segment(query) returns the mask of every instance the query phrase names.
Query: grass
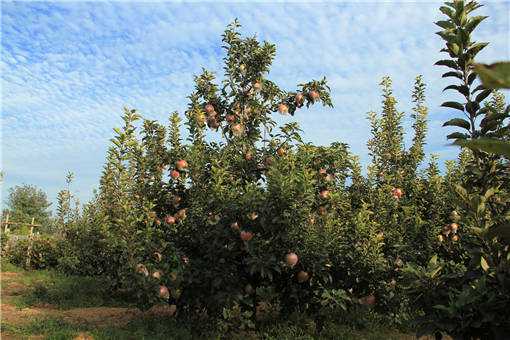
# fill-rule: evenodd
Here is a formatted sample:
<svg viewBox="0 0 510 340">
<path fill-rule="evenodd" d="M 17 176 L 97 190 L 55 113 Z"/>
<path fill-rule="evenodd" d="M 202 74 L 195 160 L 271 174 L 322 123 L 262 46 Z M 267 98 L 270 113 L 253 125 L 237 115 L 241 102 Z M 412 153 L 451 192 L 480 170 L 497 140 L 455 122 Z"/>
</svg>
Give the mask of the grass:
<svg viewBox="0 0 510 340">
<path fill-rule="evenodd" d="M 126 303 L 109 295 L 103 282 L 95 278 L 87 278 L 63 275 L 51 270 L 25 271 L 2 261 L 2 271 L 16 272 L 20 274 L 7 279 L 11 282 L 24 285 L 26 289 L 19 296 L 11 296 L 5 301 L 20 308 L 35 306 L 48 306 L 59 308 L 64 314 L 49 313 L 27 323 L 13 324 L 2 323 L 2 333 L 24 338 L 43 335 L 45 339 L 72 339 L 82 332 L 96 339 L 223 339 L 264 339 L 271 340 L 332 339 L 401 340 L 415 338 L 390 329 L 376 322 L 369 322 L 368 327 L 356 330 L 335 322 L 327 323 L 319 337 L 315 332 L 314 323 L 298 315 L 286 321 L 264 326 L 256 332 L 240 332 L 226 336 L 208 325 L 186 323 L 172 318 L 148 314 L 143 314 L 120 327 L 115 321 L 105 323 L 100 326 L 89 321 L 64 318 L 66 309 L 78 307 L 126 306 Z"/>
<path fill-rule="evenodd" d="M 384 329 L 375 329 L 367 331 L 356 331 L 342 325 L 329 327 L 319 336 L 297 325 L 288 323 L 262 329 L 257 332 L 250 332 L 228 335 L 217 333 L 198 333 L 191 328 L 179 325 L 177 321 L 152 317 L 135 320 L 124 327 L 116 327 L 112 326 L 101 328 L 96 328 L 92 326 L 71 324 L 59 319 L 38 319 L 25 326 L 19 326 L 3 325 L 3 331 L 15 336 L 26 337 L 37 335 L 44 335 L 44 339 L 72 339 L 78 335 L 84 333 L 91 336 L 97 340 L 148 339 L 160 340 L 167 339 L 185 340 L 190 339 L 223 339 L 227 338 L 236 339 L 298 340 L 331 339 L 358 340 L 395 340 L 412 339 L 412 337 L 404 335 Z"/>
</svg>

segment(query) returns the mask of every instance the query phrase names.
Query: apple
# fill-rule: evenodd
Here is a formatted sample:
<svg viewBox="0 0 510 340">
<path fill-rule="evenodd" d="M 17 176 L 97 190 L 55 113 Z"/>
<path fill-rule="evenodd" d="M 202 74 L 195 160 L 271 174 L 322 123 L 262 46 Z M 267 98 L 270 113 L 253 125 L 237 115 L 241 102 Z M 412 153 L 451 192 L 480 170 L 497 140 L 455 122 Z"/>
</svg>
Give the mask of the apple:
<svg viewBox="0 0 510 340">
<path fill-rule="evenodd" d="M 460 216 L 457 211 L 456 212 L 455 210 L 450 213 L 450 219 L 454 222 L 458 222 L 460 220 Z"/>
<path fill-rule="evenodd" d="M 446 225 L 444 226 L 442 231 L 444 235 L 448 236 L 451 232 L 450 225 Z"/>
<path fill-rule="evenodd" d="M 170 174 L 171 178 L 176 179 L 177 179 L 181 176 L 180 175 L 179 171 L 178 171 L 174 169 L 170 172 Z"/>
<path fill-rule="evenodd" d="M 297 106 L 303 105 L 302 104 L 304 100 L 304 97 L 302 93 L 297 93 L 295 97 L 295 102 Z"/>
<path fill-rule="evenodd" d="M 177 170 L 181 171 L 185 170 L 188 166 L 188 164 L 186 160 L 182 159 L 181 159 L 176 162 L 176 166 Z"/>
<path fill-rule="evenodd" d="M 207 124 L 209 128 L 213 129 L 217 129 L 220 125 L 218 121 L 215 117 L 208 117 L 207 120 Z"/>
<path fill-rule="evenodd" d="M 155 219 L 155 224 L 159 226 L 160 224 L 161 226 L 161 220 L 159 219 Z"/>
<path fill-rule="evenodd" d="M 309 95 L 312 100 L 313 101 L 314 101 L 320 98 L 320 94 L 315 90 L 313 90 L 309 92 Z"/>
<path fill-rule="evenodd" d="M 450 226 L 450 228 L 454 234 L 457 232 L 458 228 L 459 227 L 457 223 L 451 223 Z"/>
<path fill-rule="evenodd" d="M 295 266 L 298 262 L 298 255 L 295 253 L 291 252 L 286 255 L 286 261 L 287 265 L 291 267 L 291 268 Z"/>
<path fill-rule="evenodd" d="M 170 293 L 169 289 L 165 286 L 164 285 L 160 285 L 159 288 L 159 297 L 163 299 L 168 300 L 170 297 Z"/>
<path fill-rule="evenodd" d="M 253 233 L 249 231 L 241 231 L 240 234 L 240 238 L 244 241 L 250 241 L 253 237 Z"/>
<path fill-rule="evenodd" d="M 155 259 L 157 262 L 161 262 L 162 258 L 162 254 L 159 252 L 154 252 L 154 254 L 153 254 Z"/>
<path fill-rule="evenodd" d="M 215 110 L 215 109 L 213 105 L 212 104 L 208 104 L 206 105 L 205 106 L 205 111 L 208 113 L 206 114 L 211 114 L 216 111 Z"/>
<path fill-rule="evenodd" d="M 287 114 L 289 109 L 287 105 L 282 103 L 278 105 L 278 110 L 280 114 Z"/>
<path fill-rule="evenodd" d="M 225 118 L 228 123 L 232 123 L 235 122 L 236 118 L 236 116 L 231 114 L 227 114 L 225 117 Z"/>
<path fill-rule="evenodd" d="M 403 193 L 401 189 L 399 188 L 393 188 L 391 192 L 392 196 L 396 199 L 400 199 L 403 195 Z"/>
<path fill-rule="evenodd" d="M 148 276 L 149 274 L 149 272 L 145 265 L 144 265 L 140 263 L 136 267 L 136 272 L 145 276 Z"/>
<path fill-rule="evenodd" d="M 177 279 L 178 277 L 176 272 L 174 271 L 172 272 L 171 272 L 169 276 L 170 276 L 170 281 L 174 282 L 178 280 Z"/>
<path fill-rule="evenodd" d="M 278 156 L 282 157 L 286 154 L 286 150 L 282 147 L 281 147 L 277 149 L 276 152 Z"/>
<path fill-rule="evenodd" d="M 231 222 L 230 228 L 235 231 L 239 231 L 240 227 L 238 222 L 233 222 L 232 224 Z"/>
<path fill-rule="evenodd" d="M 259 90 L 262 88 L 262 85 L 260 81 L 256 81 L 253 85 L 254 90 L 258 91 Z"/>
<path fill-rule="evenodd" d="M 273 158 L 270 156 L 269 156 L 265 158 L 264 162 L 267 167 L 271 166 L 273 162 Z"/>
<path fill-rule="evenodd" d="M 245 153 L 244 158 L 247 161 L 251 161 L 253 158 L 253 154 L 249 151 Z"/>
<path fill-rule="evenodd" d="M 369 295 L 364 297 L 363 297 L 359 299 L 360 304 L 367 305 L 374 305 L 376 302 L 376 297 L 372 294 Z"/>
<path fill-rule="evenodd" d="M 325 178 L 326 181 L 328 182 L 332 182 L 334 179 L 334 175 L 332 174 L 327 174 Z"/>
<path fill-rule="evenodd" d="M 324 168 L 320 168 L 318 172 L 319 172 L 319 174 L 323 176 L 327 175 L 327 170 Z"/>
<path fill-rule="evenodd" d="M 301 272 L 298 272 L 296 277 L 298 282 L 301 283 L 308 281 L 309 277 L 309 275 L 308 273 L 304 271 L 299 271 Z"/>
<path fill-rule="evenodd" d="M 319 194 L 320 198 L 324 199 L 328 199 L 330 197 L 330 193 L 329 190 L 323 189 L 325 190 L 321 190 Z"/>
<path fill-rule="evenodd" d="M 444 240 L 444 239 L 443 235 L 439 234 L 437 237 L 439 242 L 443 242 Z"/>
<path fill-rule="evenodd" d="M 182 258 L 181 259 L 184 264 L 188 264 L 189 262 L 189 258 L 185 255 L 184 255 L 180 257 Z"/>
<path fill-rule="evenodd" d="M 254 220 L 258 218 L 258 214 L 256 212 L 252 212 L 248 214 L 247 217 L 251 220 L 253 221 Z"/>
<path fill-rule="evenodd" d="M 233 124 L 231 128 L 233 134 L 238 137 L 242 135 L 244 131 L 244 126 L 241 124 Z"/>
<path fill-rule="evenodd" d="M 180 211 L 179 209 L 175 215 L 175 218 L 178 220 L 182 220 L 186 219 L 186 209 L 180 209 Z"/>
<path fill-rule="evenodd" d="M 153 271 L 152 277 L 158 280 L 160 280 L 162 275 L 163 274 L 159 271 L 155 271 L 154 273 Z"/>
<path fill-rule="evenodd" d="M 165 217 L 165 223 L 170 224 L 168 225 L 172 225 L 176 223 L 176 218 L 173 216 L 169 215 Z"/>
<path fill-rule="evenodd" d="M 325 206 L 320 206 L 318 209 L 318 213 L 321 215 L 325 215 L 327 212 L 327 210 Z"/>
<path fill-rule="evenodd" d="M 453 235 L 452 237 L 452 241 L 455 242 L 456 242 L 460 239 L 459 235 Z"/>
</svg>

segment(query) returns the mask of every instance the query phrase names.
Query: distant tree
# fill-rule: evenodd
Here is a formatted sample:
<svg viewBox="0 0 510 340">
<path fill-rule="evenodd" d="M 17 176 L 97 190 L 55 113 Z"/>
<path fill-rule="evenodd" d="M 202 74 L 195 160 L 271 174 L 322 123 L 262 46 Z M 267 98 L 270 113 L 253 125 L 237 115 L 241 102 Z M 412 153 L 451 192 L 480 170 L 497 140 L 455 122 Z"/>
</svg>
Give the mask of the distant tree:
<svg viewBox="0 0 510 340">
<path fill-rule="evenodd" d="M 48 200 L 46 193 L 41 189 L 32 185 L 25 184 L 23 185 L 10 188 L 6 204 L 6 208 L 2 213 L 4 219 L 7 212 L 11 221 L 30 223 L 33 217 L 35 219 L 36 223 L 44 226 L 50 223 L 51 212 L 48 208 L 52 205 Z"/>
</svg>

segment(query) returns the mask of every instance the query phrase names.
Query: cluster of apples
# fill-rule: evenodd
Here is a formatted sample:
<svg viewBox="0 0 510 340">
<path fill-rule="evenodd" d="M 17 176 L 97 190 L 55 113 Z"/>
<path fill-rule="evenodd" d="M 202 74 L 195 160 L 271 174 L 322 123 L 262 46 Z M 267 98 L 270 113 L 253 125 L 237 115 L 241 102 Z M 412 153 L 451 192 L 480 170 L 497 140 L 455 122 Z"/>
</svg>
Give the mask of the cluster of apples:
<svg viewBox="0 0 510 340">
<path fill-rule="evenodd" d="M 305 94 L 299 92 L 295 95 L 294 99 L 294 103 L 297 108 L 299 108 L 303 106 L 305 97 Z M 310 101 L 314 102 L 320 98 L 320 96 L 319 92 L 315 90 L 311 90 L 306 94 Z M 284 103 L 280 103 L 278 106 L 278 112 L 283 115 L 287 115 L 289 112 L 289 107 L 288 105 Z"/>
<path fill-rule="evenodd" d="M 291 268 L 294 268 L 297 264 L 299 260 L 299 258 L 297 254 L 293 252 L 290 252 L 286 255 L 285 260 L 286 264 Z M 296 273 L 296 279 L 299 283 L 303 283 L 309 280 L 310 276 L 311 275 L 307 272 L 302 270 Z"/>
<path fill-rule="evenodd" d="M 177 179 L 181 177 L 181 173 L 187 170 L 188 166 L 187 160 L 181 159 L 177 161 L 175 165 L 175 168 L 170 171 L 170 175 L 172 179 Z"/>
<path fill-rule="evenodd" d="M 457 223 L 452 223 L 445 225 L 442 230 L 442 233 L 438 235 L 438 239 L 441 243 L 442 242 L 447 238 L 451 238 L 452 242 L 457 242 L 460 238 L 460 237 L 457 233 L 459 226 Z"/>
<path fill-rule="evenodd" d="M 240 239 L 245 242 L 247 242 L 251 240 L 254 236 L 253 232 L 245 230 L 241 230 L 239 223 L 237 221 L 232 223 L 231 222 L 230 228 L 231 226 L 231 229 L 237 232 L 239 232 Z M 252 221 L 256 220 L 258 217 L 258 213 L 254 211 L 251 212 L 247 214 L 247 218 Z"/>
<path fill-rule="evenodd" d="M 146 277 L 152 276 L 151 277 L 159 281 L 161 281 L 161 280 L 163 276 L 163 272 L 160 270 L 156 270 L 152 272 L 152 274 L 151 275 L 148 269 L 144 264 L 140 263 L 138 263 L 135 270 L 138 274 L 145 276 Z M 159 297 L 163 299 L 168 300 L 170 297 L 170 291 L 167 286 L 163 285 L 159 285 Z M 157 252 L 153 254 L 156 261 L 157 262 L 161 262 L 162 258 L 162 257 L 161 253 Z"/>
</svg>

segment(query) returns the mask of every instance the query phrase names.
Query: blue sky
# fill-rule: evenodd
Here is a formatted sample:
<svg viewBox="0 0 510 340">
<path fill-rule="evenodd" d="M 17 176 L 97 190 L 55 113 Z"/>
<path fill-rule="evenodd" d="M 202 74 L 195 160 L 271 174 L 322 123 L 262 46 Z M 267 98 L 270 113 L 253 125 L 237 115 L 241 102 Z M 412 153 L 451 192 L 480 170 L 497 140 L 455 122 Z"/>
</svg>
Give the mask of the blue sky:
<svg viewBox="0 0 510 340">
<path fill-rule="evenodd" d="M 289 3 L 272 1 L 255 3 L 231 2 L 157 3 L 129 2 L 1 2 L 1 83 L 2 91 L 1 124 L 1 167 L 5 174 L 2 192 L 17 184 L 28 183 L 41 186 L 53 201 L 58 190 L 63 187 L 66 171 L 73 171 L 77 177 L 73 188 L 84 202 L 97 186 L 113 126 L 119 126 L 123 105 L 136 108 L 147 118 L 167 122 L 169 112 L 177 110 L 182 114 L 187 104 L 187 97 L 193 88 L 192 78 L 204 67 L 221 75 L 221 35 L 226 25 L 236 17 L 241 21 L 243 34 L 254 35 L 277 44 L 277 55 L 269 77 L 284 88 L 293 89 L 295 84 L 326 76 L 331 84 L 334 109 L 318 107 L 301 111 L 293 118 L 276 117 L 279 122 L 297 120 L 304 131 L 305 140 L 320 144 L 342 141 L 348 143 L 365 165 L 368 160 L 366 142 L 370 135 L 366 112 L 380 109 L 379 81 L 384 74 L 392 77 L 400 109 L 409 113 L 411 88 L 416 75 L 422 74 L 427 84 L 427 101 L 429 108 L 429 129 L 427 152 L 437 153 L 442 161 L 455 158 L 457 149 L 447 146 L 445 137 L 451 130 L 440 126 L 452 112 L 438 106 L 446 97 L 441 92 L 448 82 L 440 77 L 442 69 L 431 65 L 440 58 L 441 39 L 433 33 L 437 31 L 433 23 L 441 17 L 438 8 L 441 2 L 299 2 Z M 509 25 L 510 2 L 488 1 L 477 13 L 491 16 L 477 30 L 475 40 L 492 43 L 480 54 L 480 60 L 488 62 L 510 58 Z"/>
</svg>

